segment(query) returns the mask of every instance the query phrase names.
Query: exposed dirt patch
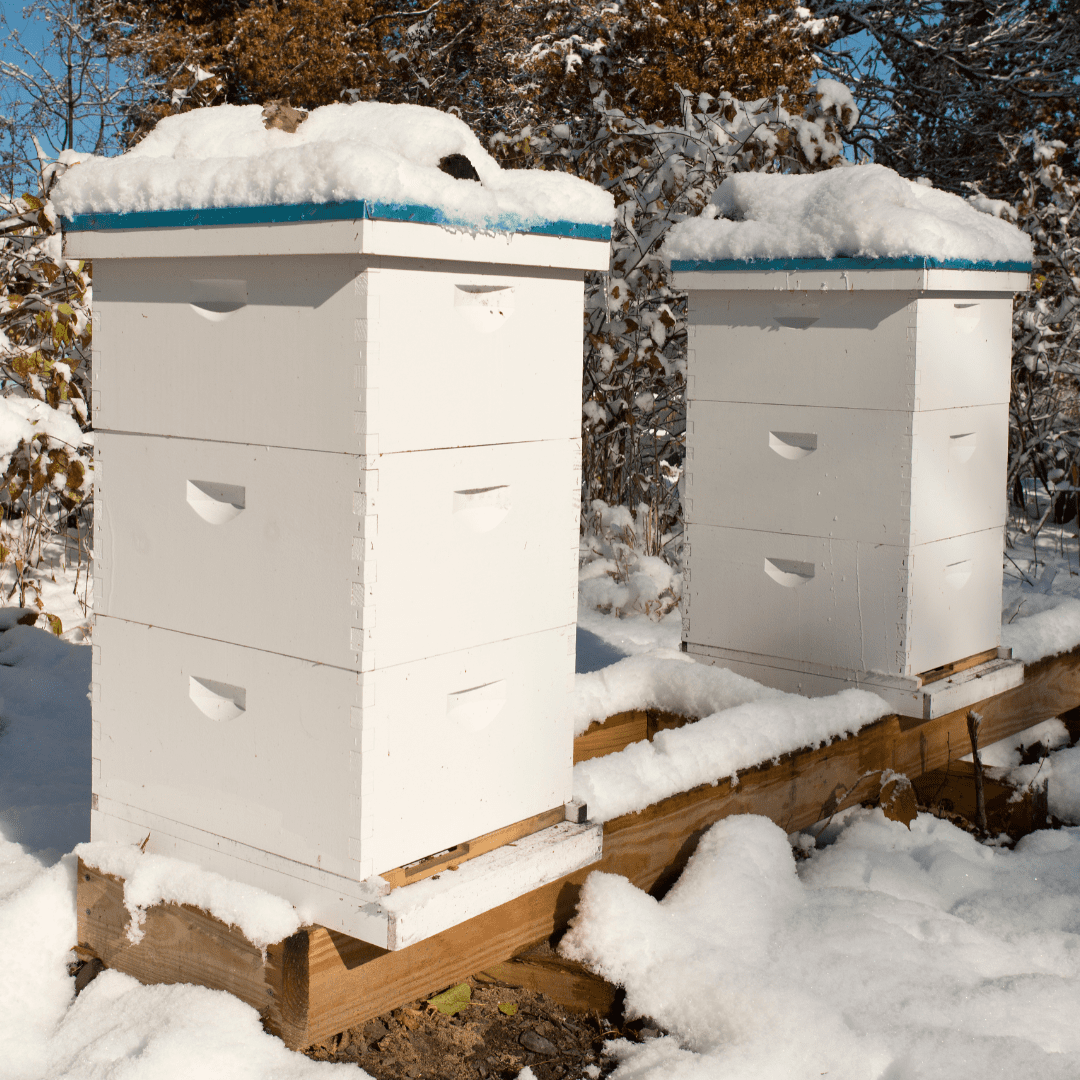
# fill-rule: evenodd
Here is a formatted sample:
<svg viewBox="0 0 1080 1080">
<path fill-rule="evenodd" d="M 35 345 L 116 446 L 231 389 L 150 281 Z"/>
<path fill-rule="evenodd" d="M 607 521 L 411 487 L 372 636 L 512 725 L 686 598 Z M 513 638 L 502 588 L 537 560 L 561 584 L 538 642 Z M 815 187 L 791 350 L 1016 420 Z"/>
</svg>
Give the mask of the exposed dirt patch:
<svg viewBox="0 0 1080 1080">
<path fill-rule="evenodd" d="M 570 1013 L 539 992 L 469 980 L 472 996 L 470 1004 L 454 1016 L 446 1016 L 421 1000 L 339 1035 L 330 1045 L 309 1047 L 304 1053 L 317 1060 L 355 1063 L 378 1080 L 510 1080 L 528 1065 L 539 1080 L 570 1080 L 607 1075 L 617 1063 L 603 1056 L 605 1042 L 617 1038 L 640 1040 L 657 1036 L 661 1031 L 646 1019 L 623 1025 L 618 1016 L 607 1018 Z"/>
</svg>

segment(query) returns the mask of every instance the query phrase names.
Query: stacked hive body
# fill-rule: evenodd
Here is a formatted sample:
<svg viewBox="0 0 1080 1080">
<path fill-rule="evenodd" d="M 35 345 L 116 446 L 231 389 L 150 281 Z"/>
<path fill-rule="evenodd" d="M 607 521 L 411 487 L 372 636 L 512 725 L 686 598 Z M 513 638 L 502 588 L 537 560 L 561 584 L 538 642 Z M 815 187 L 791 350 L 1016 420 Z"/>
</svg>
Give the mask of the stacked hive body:
<svg viewBox="0 0 1080 1080">
<path fill-rule="evenodd" d="M 919 258 L 882 261 L 836 259 L 738 263 L 674 263 L 679 287 L 689 289 L 688 427 L 684 502 L 689 550 L 683 637 L 687 651 L 784 689 L 814 694 L 865 684 L 906 715 L 934 715 L 995 693 L 1023 677 L 1020 666 L 994 654 L 999 642 L 1013 292 L 1026 286 L 1024 267 L 941 267 Z M 930 672 L 980 654 L 985 662 L 968 672 L 925 689 Z"/>
<path fill-rule="evenodd" d="M 574 671 L 577 567 L 582 271 L 607 265 L 606 230 L 556 226 L 557 235 L 476 234 L 407 221 L 370 221 L 359 208 L 350 219 L 266 225 L 255 222 L 199 228 L 168 214 L 76 219 L 68 227 L 68 255 L 94 258 L 95 608 L 93 686 L 94 838 L 151 839 L 151 846 L 286 895 L 317 922 L 386 945 L 364 879 L 555 808 L 571 799 L 572 739 L 564 702 Z"/>
</svg>

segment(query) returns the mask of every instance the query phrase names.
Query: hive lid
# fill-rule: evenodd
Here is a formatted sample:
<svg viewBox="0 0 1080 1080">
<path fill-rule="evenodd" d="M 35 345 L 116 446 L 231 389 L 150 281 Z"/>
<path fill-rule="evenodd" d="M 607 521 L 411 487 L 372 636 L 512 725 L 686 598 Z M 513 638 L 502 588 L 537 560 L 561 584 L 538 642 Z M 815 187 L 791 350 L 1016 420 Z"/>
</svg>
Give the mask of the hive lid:
<svg viewBox="0 0 1080 1080">
<path fill-rule="evenodd" d="M 672 283 L 677 288 L 689 291 L 780 291 L 823 294 L 831 292 L 901 292 L 919 294 L 927 292 L 1010 296 L 1029 287 L 1031 264 L 1028 260 L 987 260 L 917 256 L 896 256 L 877 258 L 825 258 L 671 259 Z"/>
<path fill-rule="evenodd" d="M 556 170 L 502 168 L 463 120 L 438 110 L 413 105 L 358 102 L 329 104 L 313 110 L 287 129 L 276 125 L 270 107 L 221 105 L 164 117 L 144 139 L 116 158 L 63 152 L 54 168 L 62 173 L 52 192 L 53 207 L 71 231 L 103 231 L 353 220 L 392 220 L 485 232 L 526 233 L 608 240 L 615 210 L 613 194 L 581 178 Z"/>
<path fill-rule="evenodd" d="M 909 180 L 878 164 L 841 166 L 814 174 L 742 173 L 725 177 L 700 215 L 674 224 L 665 237 L 663 249 L 677 271 L 693 261 L 698 269 L 822 270 L 909 269 L 1030 270 L 1032 239 L 1008 219 L 1013 210 L 1005 203 L 976 195 L 967 198 L 935 188 L 927 182 Z"/>
</svg>

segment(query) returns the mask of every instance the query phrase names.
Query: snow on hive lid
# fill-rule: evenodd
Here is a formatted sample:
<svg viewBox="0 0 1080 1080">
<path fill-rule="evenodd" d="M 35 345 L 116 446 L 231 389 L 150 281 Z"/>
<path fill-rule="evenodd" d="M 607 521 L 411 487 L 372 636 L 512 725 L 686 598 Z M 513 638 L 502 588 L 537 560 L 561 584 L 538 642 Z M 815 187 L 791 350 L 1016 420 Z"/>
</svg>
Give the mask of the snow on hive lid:
<svg viewBox="0 0 1080 1080">
<path fill-rule="evenodd" d="M 1032 250 L 1030 238 L 1009 222 L 980 211 L 961 197 L 906 179 L 882 165 L 865 164 L 802 175 L 747 173 L 729 176 L 721 184 L 700 216 L 676 224 L 665 237 L 664 250 L 674 270 L 737 268 L 720 265 L 736 260 L 773 263 L 769 268 L 789 260 L 826 259 L 890 260 L 935 265 L 1025 271 L 1031 268 Z"/>
<path fill-rule="evenodd" d="M 257 105 L 206 108 L 164 118 L 145 139 L 120 157 L 79 156 L 57 185 L 52 202 L 69 229 L 121 228 L 369 217 L 394 218 L 462 226 L 608 239 L 615 206 L 611 194 L 579 178 L 547 170 L 502 170 L 466 124 L 454 116 L 421 106 L 363 102 L 329 105 L 313 110 L 293 133 L 265 125 L 263 109 Z M 438 168 L 442 160 L 458 153 L 470 160 L 481 181 L 457 179 Z"/>
</svg>

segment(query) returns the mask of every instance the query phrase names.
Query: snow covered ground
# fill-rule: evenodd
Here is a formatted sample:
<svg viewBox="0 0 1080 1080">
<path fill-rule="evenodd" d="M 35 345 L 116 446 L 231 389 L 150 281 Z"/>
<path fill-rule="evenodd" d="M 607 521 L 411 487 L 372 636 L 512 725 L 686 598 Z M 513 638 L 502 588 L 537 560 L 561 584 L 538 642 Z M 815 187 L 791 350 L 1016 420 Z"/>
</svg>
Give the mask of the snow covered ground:
<svg viewBox="0 0 1080 1080">
<path fill-rule="evenodd" d="M 1076 524 L 1064 526 L 1044 526 L 1034 543 L 1029 536 L 1016 535 L 1013 547 L 1006 549 L 1003 594 L 1003 644 L 1013 648 L 1015 656 L 1027 662 L 1070 649 L 1080 642 L 1080 549 Z"/>
<path fill-rule="evenodd" d="M 659 903 L 615 875 L 592 874 L 564 950 L 626 987 L 628 1007 L 651 1017 L 671 1034 L 645 1045 L 619 1045 L 619 1080 L 662 1080 L 838 1077 L 847 1080 L 905 1080 L 1080 1076 L 1080 896 L 1080 829 L 1034 833 L 1012 851 L 982 846 L 966 833 L 932 816 L 919 816 L 909 829 L 875 811 L 858 810 L 833 827 L 830 843 L 796 866 L 787 836 L 767 819 L 745 816 L 722 820 L 706 834 L 678 884 Z"/>
<path fill-rule="evenodd" d="M 1009 849 L 984 847 L 945 821 L 920 816 L 909 830 L 872 810 L 843 814 L 819 839 L 787 837 L 770 821 L 752 816 L 726 820 L 710 830 L 677 887 L 659 903 L 618 877 L 593 875 L 566 949 L 625 986 L 629 1005 L 671 1033 L 651 1042 L 616 1047 L 618 1080 L 737 1077 L 962 1078 L 1080 1076 L 1080 828 L 1038 833 Z M 299 1078 L 357 1067 L 312 1062 L 263 1032 L 255 1011 L 228 995 L 189 986 L 145 987 L 117 972 L 104 972 L 76 999 L 67 969 L 76 922 L 73 846 L 87 839 L 90 721 L 84 587 L 73 588 L 78 560 L 62 565 L 58 557 L 47 578 L 46 605 L 63 619 L 66 641 L 40 628 L 16 625 L 0 636 L 0 1043 L 0 1079 L 75 1078 Z M 631 612 L 622 618 L 582 608 L 579 647 L 578 725 L 610 709 L 648 705 L 713 715 L 693 736 L 674 731 L 635 755 L 644 791 L 614 792 L 605 817 L 621 811 L 616 798 L 649 799 L 780 751 L 777 737 L 813 741 L 856 728 L 880 713 L 869 694 L 803 703 L 724 672 L 691 664 L 678 651 L 679 613 L 657 620 Z M 1003 604 L 1007 635 L 1026 658 L 1080 645 L 1080 560 L 1075 529 L 1046 529 L 1035 547 L 1024 537 L 1011 548 Z M 1042 765 L 1054 814 L 1080 822 L 1080 749 L 1064 749 L 1064 726 L 1053 720 L 1032 734 L 1056 750 Z M 1019 737 L 987 751 L 988 762 L 1023 780 L 1039 766 L 1019 765 Z M 147 867 L 144 903 L 166 890 L 158 867 Z M 578 782 L 601 785 L 600 765 L 583 763 Z"/>
</svg>

